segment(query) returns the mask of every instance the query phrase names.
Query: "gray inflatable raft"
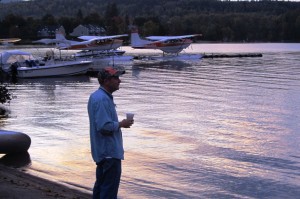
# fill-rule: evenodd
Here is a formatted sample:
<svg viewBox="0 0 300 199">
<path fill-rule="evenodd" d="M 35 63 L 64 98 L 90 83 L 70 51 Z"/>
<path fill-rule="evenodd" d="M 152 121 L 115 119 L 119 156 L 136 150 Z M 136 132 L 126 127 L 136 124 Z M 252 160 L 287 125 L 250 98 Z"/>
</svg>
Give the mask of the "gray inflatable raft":
<svg viewBox="0 0 300 199">
<path fill-rule="evenodd" d="M 31 140 L 29 136 L 26 134 L 20 132 L 8 131 L 0 130 L 0 154 L 6 154 L 19 153 L 26 152 L 29 148 L 31 144 Z"/>
</svg>

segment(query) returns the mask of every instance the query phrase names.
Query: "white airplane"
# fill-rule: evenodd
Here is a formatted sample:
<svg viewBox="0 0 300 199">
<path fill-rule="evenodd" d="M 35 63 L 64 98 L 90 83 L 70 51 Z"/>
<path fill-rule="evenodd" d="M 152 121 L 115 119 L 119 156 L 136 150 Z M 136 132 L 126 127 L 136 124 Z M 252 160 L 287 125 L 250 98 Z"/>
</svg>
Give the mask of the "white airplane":
<svg viewBox="0 0 300 199">
<path fill-rule="evenodd" d="M 165 53 L 173 54 L 177 54 L 181 52 L 185 48 L 189 47 L 192 42 L 191 38 L 199 36 L 203 36 L 200 34 L 189 35 L 175 36 L 149 36 L 145 38 L 148 40 L 142 39 L 141 39 L 136 29 L 133 29 L 131 33 L 131 47 L 137 49 L 158 49 L 164 52 Z"/>
<path fill-rule="evenodd" d="M 7 38 L 5 39 L 0 39 L 0 43 L 2 43 L 2 44 L 7 46 L 14 45 L 12 44 L 21 40 L 20 38 Z"/>
<path fill-rule="evenodd" d="M 60 50 L 89 50 L 94 51 L 92 50 L 100 51 L 104 51 L 113 50 L 118 48 L 122 46 L 123 40 L 117 38 L 128 36 L 127 34 L 120 35 L 104 36 L 83 36 L 77 37 L 83 41 L 81 41 L 67 40 L 64 36 L 64 35 L 60 33 L 56 33 L 56 38 L 54 39 L 42 39 L 34 42 L 37 43 L 43 43 L 48 44 L 53 43 L 57 44 L 57 48 Z"/>
</svg>

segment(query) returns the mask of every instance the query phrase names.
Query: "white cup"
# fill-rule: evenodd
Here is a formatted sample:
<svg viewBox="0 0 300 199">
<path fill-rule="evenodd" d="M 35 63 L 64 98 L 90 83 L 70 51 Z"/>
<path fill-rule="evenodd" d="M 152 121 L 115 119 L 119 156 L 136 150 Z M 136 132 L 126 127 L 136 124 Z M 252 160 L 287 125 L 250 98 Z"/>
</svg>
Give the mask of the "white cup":
<svg viewBox="0 0 300 199">
<path fill-rule="evenodd" d="M 126 118 L 129 120 L 133 120 L 134 114 L 135 113 L 126 113 Z"/>
</svg>

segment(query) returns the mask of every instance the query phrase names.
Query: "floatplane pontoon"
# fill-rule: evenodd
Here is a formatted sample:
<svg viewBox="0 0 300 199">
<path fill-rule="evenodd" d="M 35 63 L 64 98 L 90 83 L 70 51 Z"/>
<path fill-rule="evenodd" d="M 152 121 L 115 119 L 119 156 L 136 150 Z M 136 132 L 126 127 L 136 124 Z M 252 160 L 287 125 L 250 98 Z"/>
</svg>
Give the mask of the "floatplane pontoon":
<svg viewBox="0 0 300 199">
<path fill-rule="evenodd" d="M 201 34 L 186 35 L 176 36 L 149 36 L 145 38 L 147 39 L 141 39 L 136 28 L 133 28 L 131 34 L 131 47 L 135 49 L 157 49 L 162 51 L 164 56 L 160 57 L 156 56 L 146 57 L 135 57 L 135 59 L 139 60 L 184 60 L 201 59 L 203 55 L 199 54 L 200 55 L 192 54 L 179 54 L 180 52 L 189 47 L 192 42 L 191 38 L 201 36 Z"/>
</svg>

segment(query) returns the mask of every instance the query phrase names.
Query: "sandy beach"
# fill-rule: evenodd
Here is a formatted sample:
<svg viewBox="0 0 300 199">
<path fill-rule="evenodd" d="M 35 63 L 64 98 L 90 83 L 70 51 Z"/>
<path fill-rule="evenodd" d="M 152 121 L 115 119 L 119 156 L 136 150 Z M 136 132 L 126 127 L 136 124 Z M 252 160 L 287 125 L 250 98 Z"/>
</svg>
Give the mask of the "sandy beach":
<svg viewBox="0 0 300 199">
<path fill-rule="evenodd" d="M 78 190 L 70 188 L 61 184 L 57 183 L 31 175 L 13 168 L 10 168 L 6 166 L 0 165 L 0 199 L 54 199 L 52 198 L 61 199 L 59 198 L 66 199 L 88 199 L 92 197 L 91 194 L 82 192 Z"/>
</svg>

